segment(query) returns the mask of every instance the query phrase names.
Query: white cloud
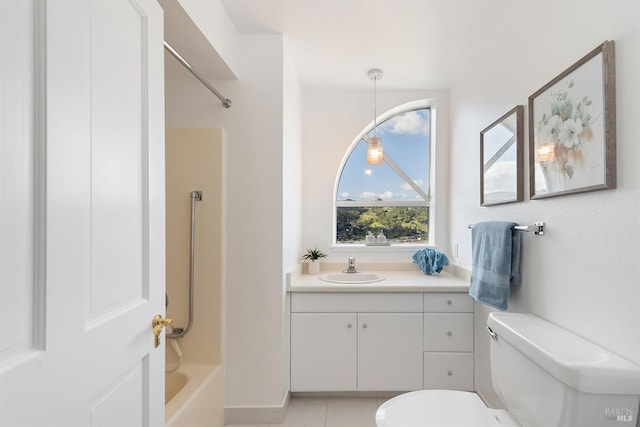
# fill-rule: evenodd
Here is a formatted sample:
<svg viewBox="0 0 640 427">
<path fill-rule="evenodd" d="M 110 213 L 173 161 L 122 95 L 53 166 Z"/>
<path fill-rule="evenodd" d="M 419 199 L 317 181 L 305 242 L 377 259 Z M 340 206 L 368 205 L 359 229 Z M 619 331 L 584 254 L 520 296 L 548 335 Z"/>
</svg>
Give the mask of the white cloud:
<svg viewBox="0 0 640 427">
<path fill-rule="evenodd" d="M 383 124 L 383 130 L 396 134 L 428 135 L 429 133 L 428 121 L 416 111 L 412 111 L 395 116 Z"/>
<path fill-rule="evenodd" d="M 350 193 L 346 192 L 342 192 L 344 193 L 341 193 L 341 197 L 344 199 L 346 199 L 350 197 Z"/>
<path fill-rule="evenodd" d="M 406 191 L 414 189 L 406 182 L 403 182 L 400 187 L 401 187 L 401 189 Z M 420 179 L 416 180 L 413 180 L 414 183 L 418 185 L 418 187 L 423 188 L 424 182 L 424 180 Z"/>
<path fill-rule="evenodd" d="M 391 199 L 395 197 L 394 193 L 390 192 L 391 191 L 387 191 L 381 194 L 381 198 L 384 200 L 385 199 Z"/>
<path fill-rule="evenodd" d="M 381 193 L 377 193 L 369 191 L 364 191 L 366 192 L 361 193 L 358 197 L 363 200 L 375 200 L 379 198 L 383 200 L 388 200 L 393 199 L 397 197 L 393 192 L 389 191 L 388 191 Z"/>
<path fill-rule="evenodd" d="M 359 195 L 359 198 L 364 199 L 375 199 L 377 196 L 377 194 L 373 192 L 367 191 L 365 191 Z"/>
</svg>

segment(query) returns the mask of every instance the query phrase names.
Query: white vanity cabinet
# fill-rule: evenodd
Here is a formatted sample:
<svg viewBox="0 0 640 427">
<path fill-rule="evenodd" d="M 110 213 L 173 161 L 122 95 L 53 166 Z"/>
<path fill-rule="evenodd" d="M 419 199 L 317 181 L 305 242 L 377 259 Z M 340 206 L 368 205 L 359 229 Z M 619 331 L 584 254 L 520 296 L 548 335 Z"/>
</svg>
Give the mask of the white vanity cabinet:
<svg viewBox="0 0 640 427">
<path fill-rule="evenodd" d="M 464 292 L 291 292 L 291 392 L 349 391 L 407 391 L 423 389 L 449 389 L 474 390 L 473 323 L 473 300 Z"/>
<path fill-rule="evenodd" d="M 473 299 L 466 294 L 442 293 L 424 293 L 424 300 L 425 311 L 424 318 L 424 389 L 452 389 L 474 391 L 473 320 Z"/>
<path fill-rule="evenodd" d="M 422 389 L 422 365 L 423 305 L 421 293 L 292 293 L 291 302 L 291 391 L 403 391 Z"/>
</svg>

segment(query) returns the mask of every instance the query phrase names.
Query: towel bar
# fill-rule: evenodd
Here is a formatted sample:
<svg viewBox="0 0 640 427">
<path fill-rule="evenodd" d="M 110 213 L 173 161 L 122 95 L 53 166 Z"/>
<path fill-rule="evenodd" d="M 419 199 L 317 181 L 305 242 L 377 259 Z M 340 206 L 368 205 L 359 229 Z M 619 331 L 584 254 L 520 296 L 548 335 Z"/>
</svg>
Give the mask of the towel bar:
<svg viewBox="0 0 640 427">
<path fill-rule="evenodd" d="M 532 225 L 524 226 L 520 225 L 514 226 L 514 229 L 519 231 L 532 232 L 536 235 L 544 235 L 545 227 L 545 223 L 543 222 L 537 222 Z M 471 224 L 467 226 L 469 229 L 473 228 L 474 224 Z"/>
</svg>

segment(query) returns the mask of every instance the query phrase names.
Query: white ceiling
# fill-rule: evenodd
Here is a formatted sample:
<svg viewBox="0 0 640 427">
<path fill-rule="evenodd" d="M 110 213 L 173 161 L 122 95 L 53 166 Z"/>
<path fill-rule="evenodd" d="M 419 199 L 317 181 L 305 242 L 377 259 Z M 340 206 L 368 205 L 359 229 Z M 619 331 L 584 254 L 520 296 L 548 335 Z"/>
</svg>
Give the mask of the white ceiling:
<svg viewBox="0 0 640 427">
<path fill-rule="evenodd" d="M 372 84 L 365 73 L 372 68 L 382 68 L 385 77 L 378 85 L 378 89 L 445 89 L 451 87 L 462 70 L 481 58 L 483 50 L 491 46 L 496 39 L 505 36 L 496 26 L 503 17 L 505 1 L 469 0 L 222 0 L 223 5 L 240 33 L 278 33 L 284 35 L 286 51 L 293 61 L 304 86 L 351 88 L 371 88 Z"/>
<path fill-rule="evenodd" d="M 548 52 L 525 52 L 533 38 L 546 40 L 550 53 L 579 27 L 578 34 L 589 34 L 580 14 L 594 15 L 606 19 L 615 19 L 616 3 L 636 2 L 640 0 L 191 0 L 196 2 L 220 1 L 240 34 L 284 34 L 285 53 L 294 63 L 303 87 L 346 89 L 372 89 L 372 83 L 366 76 L 370 68 L 381 68 L 385 75 L 378 85 L 379 90 L 450 89 L 462 73 L 471 73 L 479 67 L 492 67 L 492 59 L 507 60 L 515 53 L 522 54 L 535 66 L 535 55 L 547 55 Z M 165 38 L 204 75 L 212 80 L 234 78 L 233 74 L 220 57 L 194 28 L 193 24 L 179 8 L 170 7 L 176 0 L 159 0 L 166 11 Z M 168 52 L 165 56 L 167 77 L 192 77 Z M 596 45 L 601 39 L 585 40 L 585 46 Z"/>
</svg>

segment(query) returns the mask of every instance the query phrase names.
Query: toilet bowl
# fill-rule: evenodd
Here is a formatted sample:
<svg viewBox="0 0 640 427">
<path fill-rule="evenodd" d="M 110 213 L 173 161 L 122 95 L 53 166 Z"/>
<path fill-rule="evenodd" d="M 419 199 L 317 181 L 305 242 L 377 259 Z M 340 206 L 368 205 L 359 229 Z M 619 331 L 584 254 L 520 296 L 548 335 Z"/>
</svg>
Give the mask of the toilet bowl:
<svg viewBox="0 0 640 427">
<path fill-rule="evenodd" d="M 638 419 L 638 408 L 640 404 L 640 367 L 557 326 L 528 313 L 490 313 L 487 326 L 490 337 L 492 385 L 507 410 L 489 409 L 476 393 L 448 390 L 424 390 L 402 394 L 382 404 L 376 414 L 376 426 L 381 427 L 629 427 L 634 427 Z"/>
<path fill-rule="evenodd" d="M 489 409 L 483 402 L 477 394 L 471 392 L 447 390 L 421 390 L 400 395 L 382 404 L 376 414 L 376 426 L 381 427 L 514 427 L 519 427 L 505 410 Z"/>
</svg>

